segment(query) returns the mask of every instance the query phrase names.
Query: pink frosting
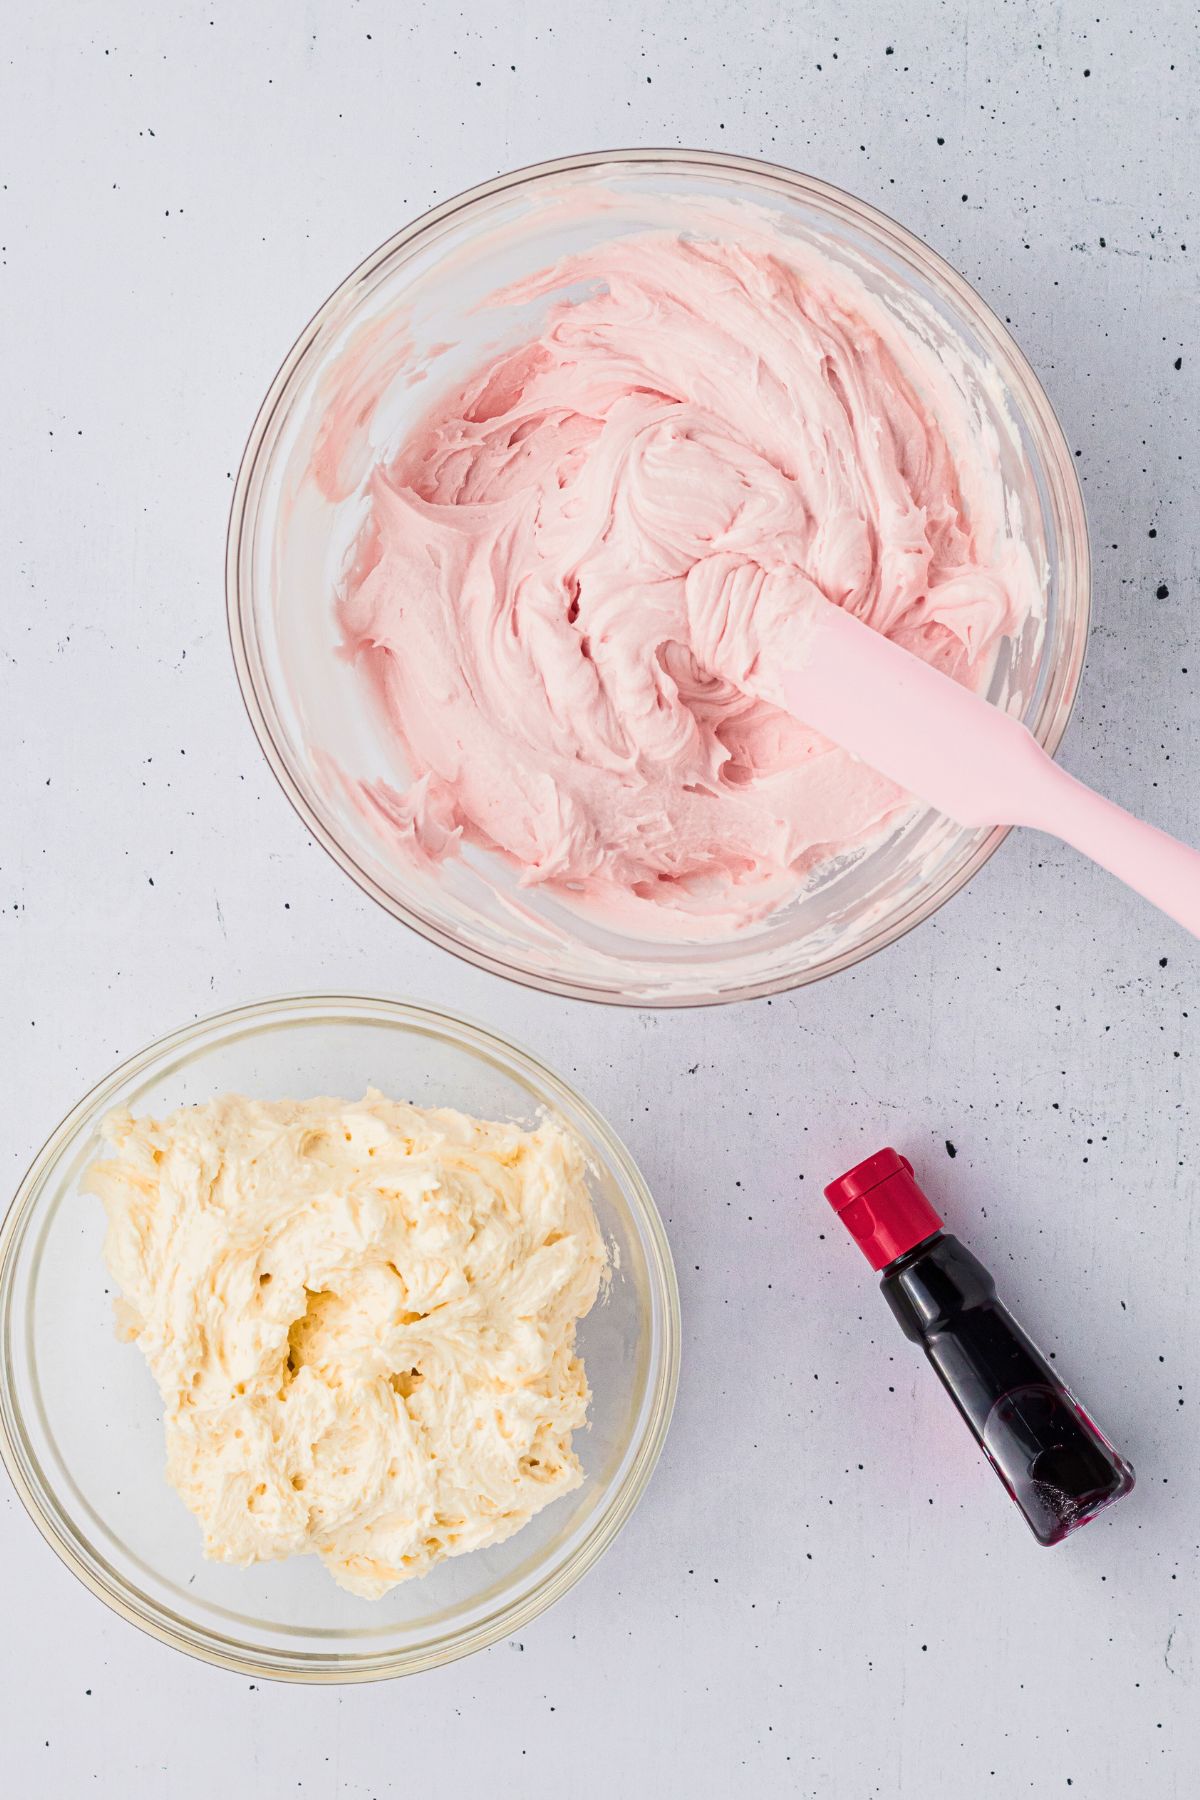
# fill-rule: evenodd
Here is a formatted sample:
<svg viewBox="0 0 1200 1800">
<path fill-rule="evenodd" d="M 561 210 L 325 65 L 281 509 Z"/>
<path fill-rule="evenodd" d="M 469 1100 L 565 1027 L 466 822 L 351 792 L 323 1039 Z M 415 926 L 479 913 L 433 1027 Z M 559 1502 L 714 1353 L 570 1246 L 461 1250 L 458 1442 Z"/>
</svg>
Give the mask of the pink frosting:
<svg viewBox="0 0 1200 1800">
<path fill-rule="evenodd" d="M 364 784 L 359 800 L 416 853 L 441 858 L 466 841 L 512 859 L 522 877 L 627 929 L 695 935 L 746 925 L 793 895 L 816 863 L 874 838 L 911 802 L 898 789 L 774 705 L 783 669 L 797 661 L 807 607 L 832 601 L 972 687 L 987 682 L 998 644 L 1040 604 L 1030 559 L 1009 528 L 994 448 L 964 392 L 918 335 L 890 316 L 847 271 L 781 239 L 717 243 L 656 234 L 621 240 L 495 298 L 497 307 L 572 287 L 583 299 L 551 301 L 537 338 L 501 352 L 426 414 L 369 481 L 370 509 L 337 603 L 343 638 L 393 730 L 409 779 Z"/>
</svg>

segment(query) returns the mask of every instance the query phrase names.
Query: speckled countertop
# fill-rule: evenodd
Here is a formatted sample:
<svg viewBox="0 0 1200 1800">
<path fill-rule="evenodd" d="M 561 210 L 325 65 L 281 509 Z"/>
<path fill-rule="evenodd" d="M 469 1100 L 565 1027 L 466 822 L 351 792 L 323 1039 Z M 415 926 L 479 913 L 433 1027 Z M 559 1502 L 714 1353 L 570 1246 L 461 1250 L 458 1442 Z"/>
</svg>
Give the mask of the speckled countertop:
<svg viewBox="0 0 1200 1800">
<path fill-rule="evenodd" d="M 368 904 L 308 840 L 256 751 L 232 679 L 222 611 L 223 536 L 234 467 L 268 377 L 313 307 L 369 248 L 433 202 L 502 169 L 560 152 L 627 143 L 710 144 L 811 169 L 893 212 L 961 268 L 1011 326 L 1047 386 L 1080 464 L 1095 556 L 1096 629 L 1064 763 L 1132 808 L 1200 842 L 1198 547 L 1200 27 L 1190 4 L 780 4 L 735 0 L 411 4 L 208 0 L 42 6 L 15 0 L 0 43 L 0 303 L 7 365 L 1 450 L 0 981 L 5 1019 L 0 1164 L 6 1188 L 78 1093 L 139 1044 L 196 1014 L 270 991 L 338 985 L 435 997 L 540 1046 L 621 1128 L 660 1198 L 681 1272 L 686 1365 L 674 1431 L 644 1507 L 596 1572 L 518 1640 L 414 1683 L 320 1693 L 252 1684 L 176 1657 L 109 1615 L 56 1563 L 4 1482 L 0 1494 L 4 1611 L 0 1696 L 5 1777 L 13 1794 L 185 1800 L 297 1793 L 310 1800 L 549 1793 L 550 1772 L 576 1800 L 619 1794 L 880 1797 L 1195 1795 L 1200 1580 L 1200 1335 L 1197 1331 L 1197 947 L 1067 850 L 1015 838 L 940 917 L 848 977 L 776 1002 L 681 1015 L 599 1011 L 514 990 L 437 952 Z M 1062 1550 L 1037 1552 L 824 1212 L 821 1180 L 889 1138 L 919 1161 L 930 1188 L 1139 1467 L 1136 1495 Z"/>
</svg>

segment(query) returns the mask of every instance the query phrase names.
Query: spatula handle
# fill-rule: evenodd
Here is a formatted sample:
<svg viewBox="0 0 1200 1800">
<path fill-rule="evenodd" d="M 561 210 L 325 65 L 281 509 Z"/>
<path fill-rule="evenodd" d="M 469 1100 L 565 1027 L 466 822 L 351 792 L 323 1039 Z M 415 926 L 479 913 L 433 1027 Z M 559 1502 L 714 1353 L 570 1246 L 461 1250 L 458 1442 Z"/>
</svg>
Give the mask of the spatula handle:
<svg viewBox="0 0 1200 1800">
<path fill-rule="evenodd" d="M 1194 935 L 1200 938 L 1200 852 L 1142 821 L 1086 786 L 1046 757 L 1035 789 L 1017 822 L 1057 835 L 1120 879 Z"/>
<path fill-rule="evenodd" d="M 836 606 L 821 606 L 811 618 L 801 657 L 780 675 L 782 702 L 807 724 L 892 779 L 899 786 L 965 826 L 1024 824 L 1057 835 L 1104 867 L 1200 938 L 1200 854 L 1093 792 L 1054 763 L 1019 719 L 997 708 Z"/>
</svg>

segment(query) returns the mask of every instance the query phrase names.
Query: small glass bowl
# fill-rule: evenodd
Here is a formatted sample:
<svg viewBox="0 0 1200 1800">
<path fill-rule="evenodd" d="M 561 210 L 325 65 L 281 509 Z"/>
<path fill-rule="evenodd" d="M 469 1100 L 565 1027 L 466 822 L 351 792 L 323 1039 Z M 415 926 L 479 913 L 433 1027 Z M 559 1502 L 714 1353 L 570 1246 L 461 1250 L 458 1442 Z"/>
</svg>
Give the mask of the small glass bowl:
<svg viewBox="0 0 1200 1800">
<path fill-rule="evenodd" d="M 651 1196 L 623 1145 L 590 1106 L 531 1056 L 475 1026 L 428 1007 L 360 997 L 298 996 L 249 1005 L 195 1023 L 153 1044 L 114 1071 L 70 1112 L 33 1163 L 0 1230 L 0 1452 L 26 1508 L 61 1559 L 113 1610 L 175 1648 L 244 1674 L 316 1682 L 364 1680 L 417 1672 L 479 1649 L 519 1629 L 566 1591 L 596 1560 L 631 1514 L 661 1451 L 675 1396 L 680 1346 L 679 1299 L 669 1248 Z M 314 1556 L 238 1569 L 203 1559 L 199 1525 L 167 1484 L 159 1394 L 136 1346 L 117 1342 L 113 1325 L 111 1283 L 102 1256 L 105 1221 L 100 1202 L 79 1193 L 81 1176 L 102 1147 L 98 1127 L 113 1106 L 154 1113 L 235 1090 L 258 1097 L 360 1096 L 368 1085 L 421 1104 L 447 1104 L 485 1118 L 532 1123 L 544 1110 L 564 1120 L 586 1149 L 597 1221 L 613 1252 L 612 1283 L 577 1329 L 592 1394 L 588 1428 L 574 1437 L 586 1480 L 503 1544 L 454 1558 L 372 1603 L 343 1592 Z"/>
<path fill-rule="evenodd" d="M 433 941 L 492 971 L 558 994 L 641 1006 L 700 1004 L 766 995 L 843 970 L 897 939 L 953 896 L 1001 843 L 1004 829 L 964 829 L 930 810 L 915 810 L 880 842 L 823 866 L 794 900 L 740 934 L 706 942 L 634 938 L 583 916 L 545 888 L 524 888 L 504 858 L 469 849 L 432 865 L 412 859 L 383 838 L 347 791 L 382 778 L 403 792 L 411 776 L 352 665 L 338 656 L 333 593 L 367 509 L 370 467 L 393 452 L 439 391 L 461 380 L 493 348 L 530 337 L 559 291 L 497 315 L 483 304 L 497 289 L 555 265 L 560 258 L 647 229 L 686 228 L 689 205 L 731 200 L 769 214 L 779 229 L 849 267 L 887 307 L 962 365 L 987 371 L 969 395 L 996 444 L 1008 498 L 1045 589 L 1045 619 L 1031 620 L 998 661 L 987 697 L 1018 712 L 1051 754 L 1062 738 L 1082 669 L 1089 618 L 1089 558 L 1083 505 L 1073 461 L 1044 391 L 1011 336 L 961 276 L 917 238 L 871 207 L 823 182 L 770 164 L 710 152 L 634 150 L 566 158 L 500 177 L 434 209 L 381 247 L 343 283 L 303 332 L 271 386 L 245 450 L 234 494 L 227 553 L 228 618 L 239 683 L 258 739 L 279 781 L 313 834 L 366 893 Z M 337 464 L 344 499 L 327 500 L 312 475 L 315 461 Z"/>
</svg>

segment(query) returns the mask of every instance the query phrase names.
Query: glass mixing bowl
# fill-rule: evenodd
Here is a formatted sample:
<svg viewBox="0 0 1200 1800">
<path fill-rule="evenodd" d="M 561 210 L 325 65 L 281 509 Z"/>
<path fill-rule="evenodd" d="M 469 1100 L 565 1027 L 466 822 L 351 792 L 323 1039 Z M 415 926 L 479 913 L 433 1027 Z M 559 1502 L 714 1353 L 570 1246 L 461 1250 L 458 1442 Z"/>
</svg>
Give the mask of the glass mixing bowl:
<svg viewBox="0 0 1200 1800">
<path fill-rule="evenodd" d="M 461 381 L 489 349 L 530 336 L 553 296 L 506 310 L 503 321 L 480 304 L 498 288 L 553 265 L 562 256 L 683 217 L 691 201 L 734 200 L 767 209 L 779 228 L 851 267 L 881 300 L 956 359 L 990 371 L 972 396 L 996 434 L 1008 499 L 1044 584 L 1046 609 L 1000 657 L 987 696 L 1019 713 L 1049 752 L 1058 747 L 1079 681 L 1088 627 L 1089 562 L 1083 505 L 1073 462 L 1048 400 L 1011 336 L 964 280 L 921 241 L 863 202 L 810 177 L 744 158 L 682 151 L 628 151 L 563 159 L 501 177 L 435 209 L 384 245 L 347 279 L 306 328 L 270 388 L 241 463 L 232 509 L 227 558 L 229 621 L 239 681 L 258 739 L 283 787 L 315 836 L 367 893 L 427 937 L 490 970 L 560 994 L 643 1006 L 743 999 L 806 983 L 854 964 L 927 918 L 969 879 L 1003 839 L 1002 829 L 962 829 L 931 810 L 916 811 L 866 851 L 824 865 L 795 899 L 741 935 L 706 944 L 631 938 L 573 912 L 545 889 L 523 889 L 503 859 L 472 850 L 424 867 L 385 842 L 347 795 L 347 784 L 383 777 L 402 790 L 408 774 L 349 663 L 338 658 L 332 594 L 365 513 L 370 465 L 395 447 L 441 388 Z M 344 500 L 326 500 L 309 472 L 317 446 L 325 463 L 336 460 Z M 392 364 L 396 375 L 376 402 L 372 383 Z M 332 444 L 334 409 L 354 430 Z"/>
<path fill-rule="evenodd" d="M 174 1647 L 243 1673 L 311 1681 L 348 1681 L 412 1673 L 479 1649 L 517 1630 L 567 1590 L 611 1543 L 645 1487 L 664 1441 L 676 1389 L 680 1340 L 678 1295 L 668 1244 L 650 1194 L 624 1147 L 589 1105 L 529 1055 L 475 1026 L 423 1006 L 356 997 L 317 996 L 263 1002 L 203 1020 L 149 1046 L 101 1082 L 64 1120 L 29 1170 L 0 1232 L 0 1451 L 25 1506 L 62 1560 L 112 1609 Z M 597 1220 L 614 1253 L 610 1289 L 577 1328 L 592 1393 L 588 1428 L 574 1436 L 586 1480 L 503 1544 L 452 1558 L 372 1603 L 342 1591 L 314 1556 L 240 1569 L 204 1560 L 198 1523 L 166 1483 L 160 1396 L 138 1349 L 115 1338 L 101 1203 L 79 1192 L 82 1173 L 102 1148 L 98 1124 L 113 1106 L 154 1113 L 233 1091 L 263 1098 L 361 1094 L 368 1085 L 422 1104 L 449 1104 L 482 1117 L 531 1123 L 543 1109 L 566 1121 L 585 1147 Z"/>
</svg>

